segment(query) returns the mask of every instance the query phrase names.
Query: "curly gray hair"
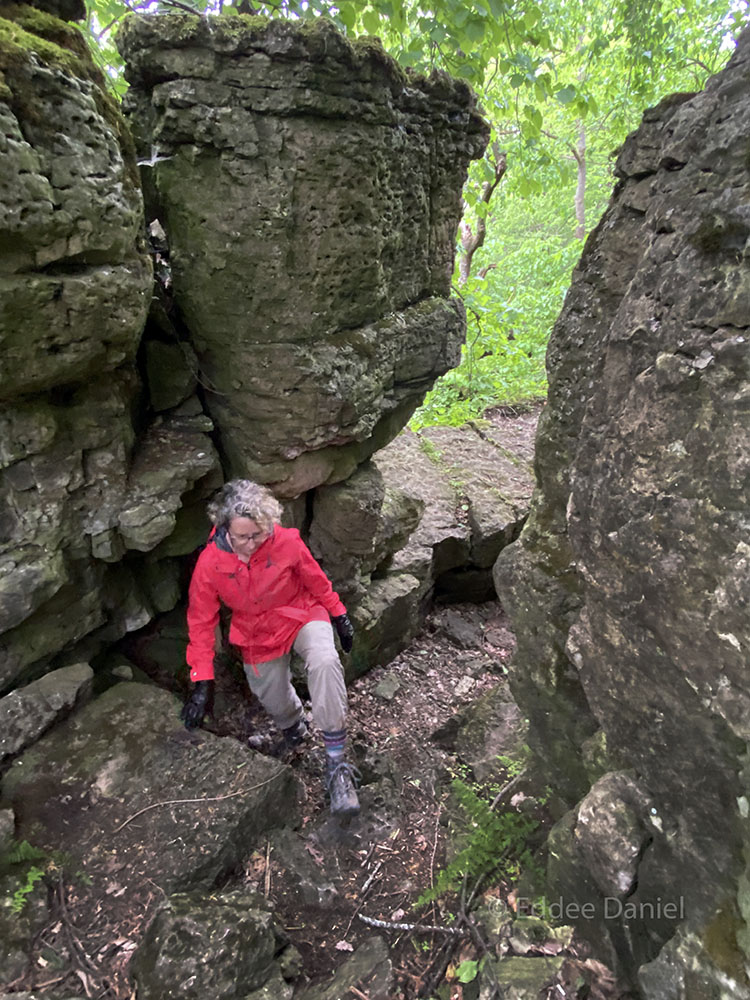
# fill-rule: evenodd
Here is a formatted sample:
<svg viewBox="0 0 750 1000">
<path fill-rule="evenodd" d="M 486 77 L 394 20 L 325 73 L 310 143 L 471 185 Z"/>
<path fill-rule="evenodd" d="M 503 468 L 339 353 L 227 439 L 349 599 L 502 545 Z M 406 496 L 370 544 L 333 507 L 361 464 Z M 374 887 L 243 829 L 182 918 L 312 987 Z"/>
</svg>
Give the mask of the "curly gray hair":
<svg viewBox="0 0 750 1000">
<path fill-rule="evenodd" d="M 253 520 L 265 531 L 270 531 L 275 524 L 279 523 L 282 512 L 281 506 L 272 493 L 265 487 L 248 480 L 232 480 L 225 484 L 208 505 L 207 510 L 211 522 L 218 527 L 229 523 L 233 518 L 244 517 Z"/>
</svg>

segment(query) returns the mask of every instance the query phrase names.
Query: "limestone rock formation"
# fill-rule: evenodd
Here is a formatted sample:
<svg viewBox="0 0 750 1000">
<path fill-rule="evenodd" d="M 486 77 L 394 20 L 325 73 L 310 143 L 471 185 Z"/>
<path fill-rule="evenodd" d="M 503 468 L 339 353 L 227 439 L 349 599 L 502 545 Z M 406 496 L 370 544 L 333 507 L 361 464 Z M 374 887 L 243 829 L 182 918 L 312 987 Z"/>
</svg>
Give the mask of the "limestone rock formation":
<svg viewBox="0 0 750 1000">
<path fill-rule="evenodd" d="M 597 841 L 572 830 L 565 839 L 570 863 L 595 880 L 599 892 L 629 883 L 628 910 L 598 925 L 623 970 L 650 1000 L 695 995 L 706 999 L 747 997 L 750 989 L 747 742 L 750 738 L 749 623 L 746 607 L 750 579 L 747 519 L 750 496 L 749 340 L 750 294 L 750 166 L 747 137 L 750 126 L 750 34 L 745 32 L 728 66 L 697 95 L 677 95 L 645 114 L 642 125 L 625 143 L 616 165 L 619 179 L 609 209 L 589 239 L 549 346 L 550 396 L 537 435 L 537 490 L 521 541 L 500 556 L 495 581 L 520 638 L 512 677 L 514 692 L 532 722 L 532 739 L 572 801 L 588 789 L 584 743 L 597 729 L 651 808 L 627 812 L 612 776 L 597 804 L 599 827 L 619 831 L 623 868 L 607 877 Z"/>
<path fill-rule="evenodd" d="M 123 863 L 124 877 L 135 880 L 145 873 L 167 892 L 212 885 L 252 850 L 254 838 L 283 820 L 294 825 L 297 813 L 296 780 L 287 766 L 252 752 L 235 740 L 223 740 L 203 732 L 190 739 L 179 721 L 179 700 L 151 685 L 123 681 L 52 730 L 19 757 L 2 780 L 3 801 L 14 806 L 18 838 L 71 853 L 94 879 L 109 875 L 113 850 Z M 180 799 L 194 800 L 192 808 L 173 811 L 160 807 L 174 798 L 178 788 Z"/>
<path fill-rule="evenodd" d="M 164 227 L 169 241 L 175 301 L 188 328 L 231 473 L 271 484 L 278 496 L 293 497 L 320 484 L 342 480 L 402 427 L 434 379 L 456 363 L 465 325 L 461 305 L 449 299 L 455 233 L 461 210 L 461 189 L 469 161 L 483 152 L 488 134 L 469 87 L 446 77 L 407 78 L 375 40 L 351 44 L 325 21 L 304 25 L 246 17 L 204 19 L 179 14 L 128 18 L 117 37 L 131 86 L 126 100 L 138 144 L 152 213 Z"/>
<path fill-rule="evenodd" d="M 415 433 L 407 429 L 344 482 L 314 490 L 309 545 L 353 613 L 357 628 L 349 669 L 352 674 L 362 673 L 377 663 L 384 664 L 405 648 L 419 629 L 425 607 L 435 594 L 453 599 L 482 601 L 493 597 L 491 567 L 502 548 L 518 536 L 526 516 L 533 486 L 530 458 L 522 446 L 509 449 L 500 444 L 506 428 L 518 432 L 511 419 L 479 428 L 428 428 Z M 536 412 L 517 418 L 531 429 L 537 420 Z"/>
<path fill-rule="evenodd" d="M 150 551 L 172 532 L 183 496 L 198 482 L 204 483 L 203 495 L 217 484 L 218 457 L 203 423 L 189 426 L 169 413 L 140 439 L 148 423 L 135 362 L 152 290 L 152 268 L 144 237 L 142 199 L 132 140 L 79 31 L 44 11 L 21 5 L 6 5 L 0 13 L 2 31 L 0 221 L 0 612 L 0 690 L 41 671 L 65 649 L 72 663 L 96 651 L 96 642 L 113 641 L 178 600 L 177 569 L 170 565 L 171 582 L 154 587 L 152 565 L 136 559 L 117 566 L 127 550 Z M 77 4 L 49 4 L 67 17 L 77 16 Z M 167 402 L 180 403 L 193 386 L 187 385 L 179 399 L 174 392 Z M 87 650 L 74 648 L 92 639 Z"/>
<path fill-rule="evenodd" d="M 93 672 L 88 664 L 77 664 L 48 673 L 38 680 L 0 699 L 0 765 L 5 764 L 8 759 L 36 741 L 48 728 L 90 697 L 92 688 Z"/>
<path fill-rule="evenodd" d="M 208 996 L 218 1000 L 241 1000 L 268 981 L 276 966 L 275 959 L 284 942 L 282 932 L 274 923 L 271 907 L 264 897 L 256 893 L 235 890 L 206 897 L 204 892 L 181 893 L 170 896 L 162 905 L 147 929 L 132 962 L 132 972 L 143 1000 L 159 1000 L 174 993 L 175 984 L 179 984 L 179 995 L 187 1000 L 201 1000 Z"/>
<path fill-rule="evenodd" d="M 116 923 L 140 909 L 155 883 L 166 894 L 199 889 L 204 894 L 247 859 L 261 835 L 273 826 L 298 822 L 298 782 L 288 766 L 249 750 L 236 740 L 220 739 L 209 733 L 188 734 L 179 721 L 179 700 L 152 685 L 127 682 L 116 685 L 47 733 L 16 759 L 0 783 L 2 802 L 14 809 L 16 838 L 49 852 L 64 852 L 72 871 L 86 872 L 93 893 L 107 901 L 108 917 Z M 34 931 L 48 921 L 45 889 L 41 915 L 35 912 L 13 931 L 15 963 L 0 965 L 0 986 L 13 981 L 27 963 Z M 12 902 L 12 891 L 3 898 Z"/>
</svg>

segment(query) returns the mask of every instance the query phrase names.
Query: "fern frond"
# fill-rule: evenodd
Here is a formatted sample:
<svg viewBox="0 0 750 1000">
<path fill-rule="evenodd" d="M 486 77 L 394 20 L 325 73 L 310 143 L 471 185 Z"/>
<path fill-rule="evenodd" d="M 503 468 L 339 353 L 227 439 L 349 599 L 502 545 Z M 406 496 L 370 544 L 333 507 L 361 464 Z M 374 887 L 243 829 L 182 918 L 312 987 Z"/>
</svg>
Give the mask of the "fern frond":
<svg viewBox="0 0 750 1000">
<path fill-rule="evenodd" d="M 29 844 L 25 839 L 24 841 L 14 843 L 2 857 L 2 862 L 9 864 L 17 864 L 30 861 L 35 861 L 44 859 L 47 855 L 45 851 Z"/>
</svg>

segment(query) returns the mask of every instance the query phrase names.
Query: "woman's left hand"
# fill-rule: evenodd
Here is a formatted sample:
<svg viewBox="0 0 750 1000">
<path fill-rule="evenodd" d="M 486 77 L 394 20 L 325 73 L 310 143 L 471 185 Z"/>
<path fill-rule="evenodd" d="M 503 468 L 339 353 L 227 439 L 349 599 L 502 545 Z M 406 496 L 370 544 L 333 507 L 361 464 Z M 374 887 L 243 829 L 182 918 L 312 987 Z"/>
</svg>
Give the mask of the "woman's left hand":
<svg viewBox="0 0 750 1000">
<path fill-rule="evenodd" d="M 331 621 L 338 635 L 343 651 L 349 653 L 352 649 L 354 633 L 354 628 L 347 614 L 332 617 Z"/>
</svg>

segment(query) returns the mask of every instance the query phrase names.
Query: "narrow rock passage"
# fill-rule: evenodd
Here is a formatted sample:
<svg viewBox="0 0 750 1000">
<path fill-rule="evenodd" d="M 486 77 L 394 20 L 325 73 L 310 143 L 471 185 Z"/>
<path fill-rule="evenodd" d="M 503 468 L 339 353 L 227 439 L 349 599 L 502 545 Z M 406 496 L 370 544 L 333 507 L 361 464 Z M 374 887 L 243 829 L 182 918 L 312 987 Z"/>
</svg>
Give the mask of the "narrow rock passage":
<svg viewBox="0 0 750 1000">
<path fill-rule="evenodd" d="M 516 641 L 498 602 L 436 607 L 412 645 L 387 666 L 376 668 L 350 686 L 352 757 L 363 774 L 361 816 L 344 830 L 328 817 L 320 776 L 324 757 L 314 744 L 294 753 L 291 764 L 305 787 L 302 828 L 273 833 L 248 861 L 242 886 L 267 895 L 300 958 L 301 975 L 292 996 L 309 1000 L 386 997 L 401 1000 L 437 996 L 458 1000 L 479 996 L 476 983 L 461 983 L 458 976 L 481 956 L 476 939 L 450 935 L 460 904 L 458 893 L 448 892 L 430 904 L 414 905 L 437 882 L 452 853 L 451 842 L 465 822 L 448 799 L 451 780 L 457 777 L 484 794 L 508 792 L 503 801 L 536 816 L 542 829 L 548 818 L 526 774 L 525 722 L 512 699 L 504 673 Z M 482 886 L 496 913 L 503 913 L 504 929 L 492 937 L 501 954 L 516 955 L 502 965 L 518 992 L 495 994 L 534 999 L 545 982 L 559 987 L 555 997 L 577 997 L 580 983 L 586 982 L 590 997 L 619 997 L 607 970 L 588 960 L 580 944 L 571 945 L 571 928 L 557 933 L 514 910 L 514 885 L 500 874 Z M 415 926 L 446 928 L 446 932 L 414 930 Z"/>
<path fill-rule="evenodd" d="M 504 664 L 512 653 L 514 638 L 499 604 L 492 602 L 480 605 L 457 605 L 435 610 L 411 646 L 385 667 L 378 667 L 349 686 L 352 757 L 362 773 L 362 815 L 344 831 L 328 817 L 320 775 L 324 759 L 315 744 L 295 753 L 292 765 L 305 787 L 302 829 L 275 835 L 249 859 L 245 886 L 268 893 L 302 958 L 305 977 L 312 981 L 328 978 L 346 955 L 378 931 L 360 918 L 409 923 L 444 923 L 446 917 L 438 903 L 418 916 L 413 903 L 433 885 L 444 862 L 446 829 L 442 802 L 452 775 L 468 775 L 473 763 L 480 774 L 490 774 L 488 757 L 522 755 L 523 721 L 515 708 L 497 730 L 497 711 L 486 732 L 476 731 L 474 745 L 460 734 L 460 713 L 491 692 L 510 708 L 512 699 L 504 679 Z M 393 996 L 416 997 L 417 981 L 430 962 L 430 948 L 441 935 L 421 936 L 415 947 L 409 934 L 386 932 L 394 965 Z M 504 766 L 495 762 L 495 776 L 500 779 Z"/>
</svg>

